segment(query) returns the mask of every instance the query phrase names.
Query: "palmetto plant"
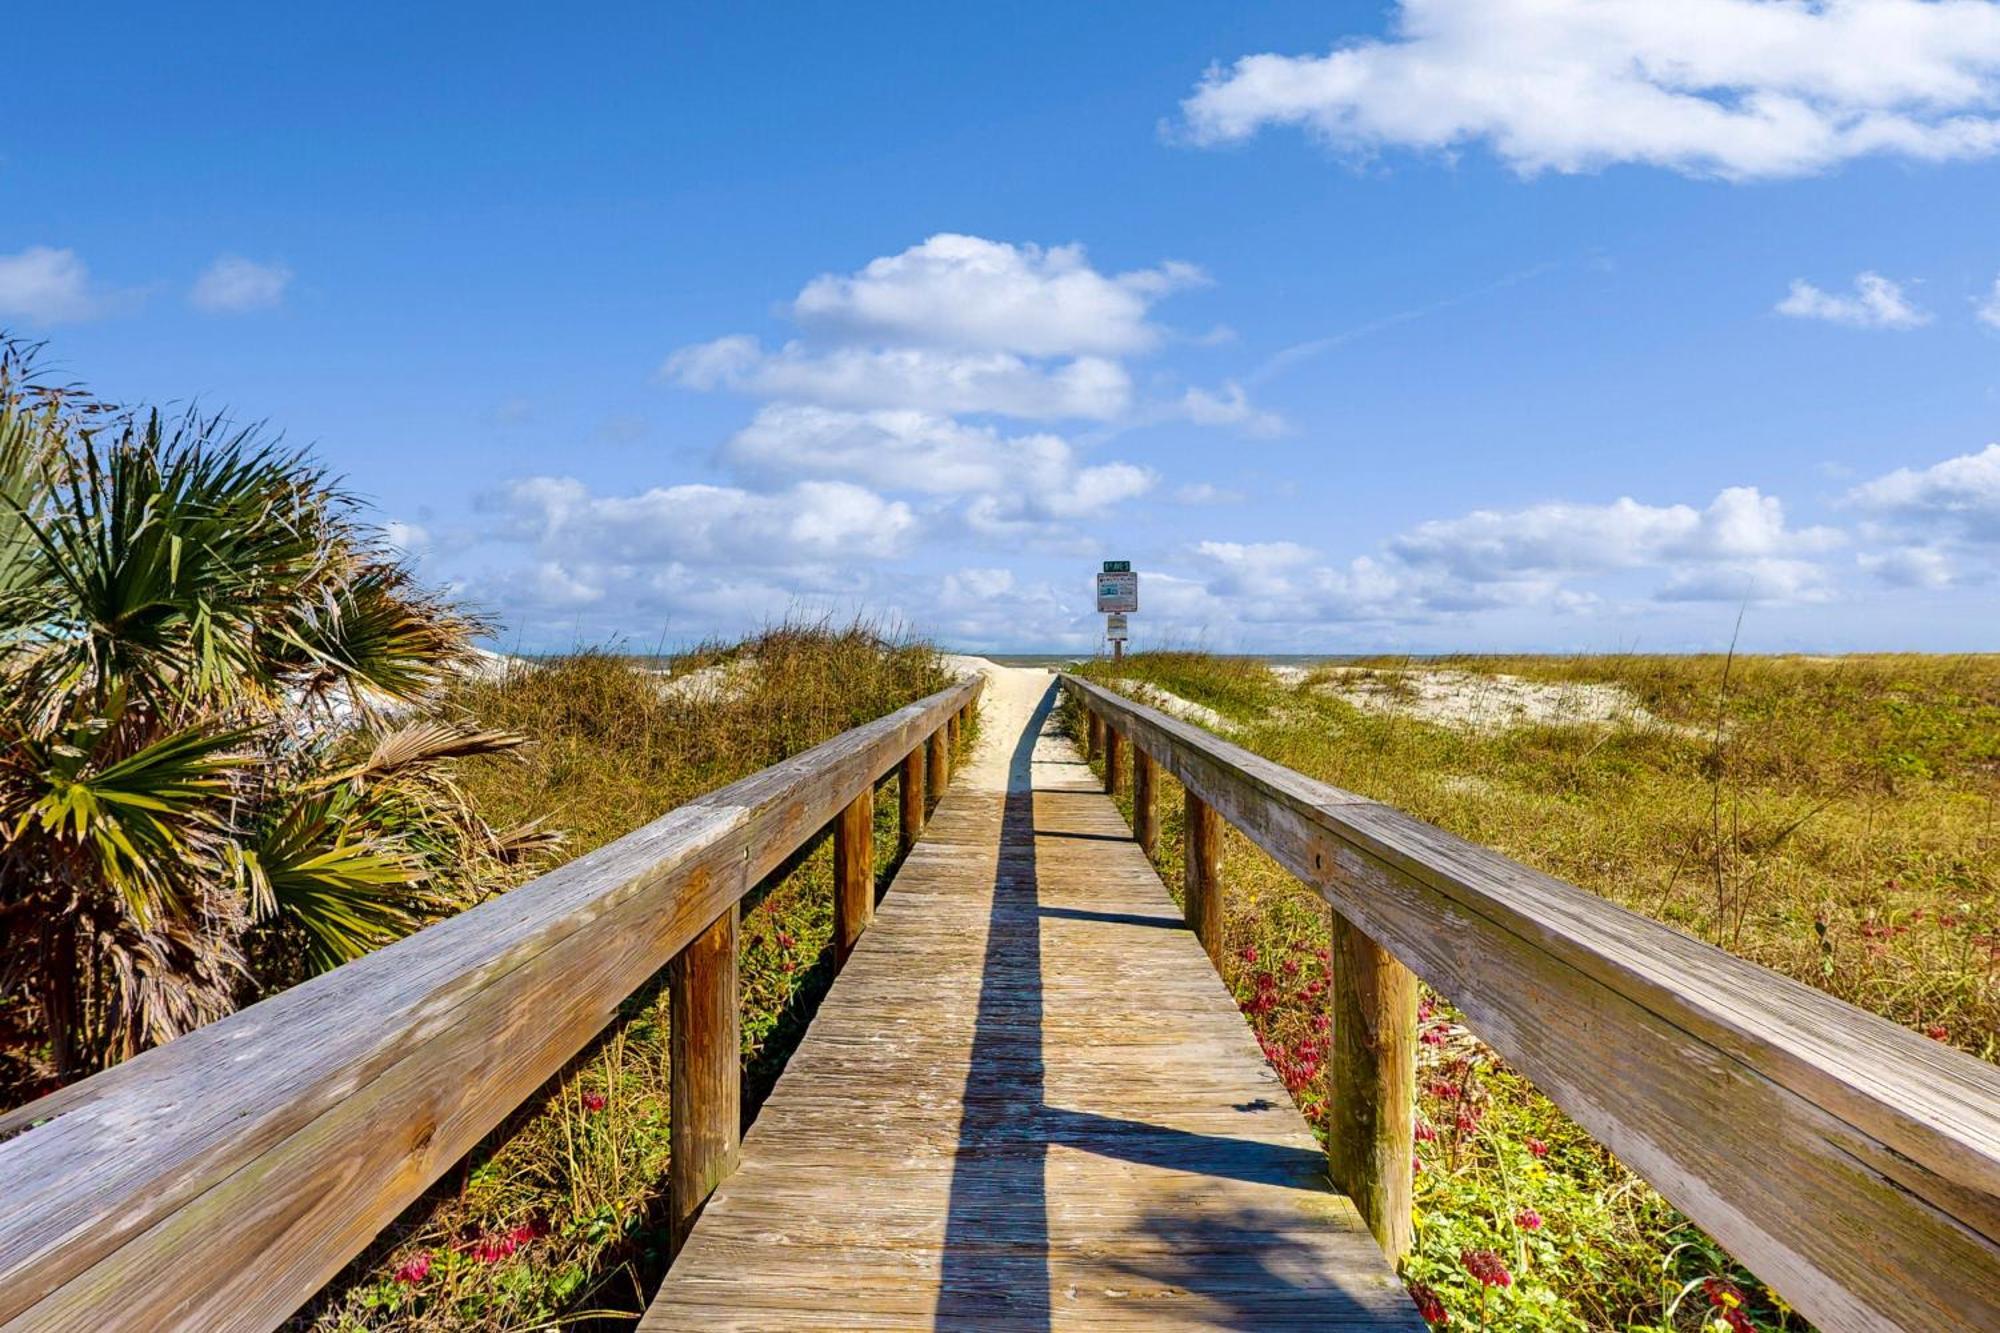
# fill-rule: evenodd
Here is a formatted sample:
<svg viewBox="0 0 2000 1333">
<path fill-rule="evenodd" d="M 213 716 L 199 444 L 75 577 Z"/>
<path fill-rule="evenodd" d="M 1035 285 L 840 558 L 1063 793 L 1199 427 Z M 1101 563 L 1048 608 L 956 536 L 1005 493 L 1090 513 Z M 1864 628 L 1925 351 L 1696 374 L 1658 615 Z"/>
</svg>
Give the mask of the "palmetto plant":
<svg viewBox="0 0 2000 1333">
<path fill-rule="evenodd" d="M 417 587 L 335 484 L 305 456 L 215 416 L 122 412 L 34 381 L 32 351 L 0 340 L 0 1059 L 10 1083 L 48 1083 L 101 1067 L 222 1015 L 245 999 L 361 954 L 469 901 L 536 837 L 490 830 L 451 785 L 448 760 L 511 747 L 516 738 L 432 721 L 403 721 L 471 652 L 479 621 Z"/>
</svg>

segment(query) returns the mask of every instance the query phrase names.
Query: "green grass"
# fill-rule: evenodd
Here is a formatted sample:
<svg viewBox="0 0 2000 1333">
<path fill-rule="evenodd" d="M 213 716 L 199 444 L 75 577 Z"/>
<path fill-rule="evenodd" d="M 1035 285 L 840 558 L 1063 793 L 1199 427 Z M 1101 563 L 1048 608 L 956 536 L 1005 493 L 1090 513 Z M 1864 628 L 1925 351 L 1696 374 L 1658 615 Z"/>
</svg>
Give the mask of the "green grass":
<svg viewBox="0 0 2000 1333">
<path fill-rule="evenodd" d="M 607 1032 L 451 1171 L 290 1323 L 295 1330 L 630 1328 L 664 1271 L 669 1095 L 667 1009 L 663 974 L 625 1004 Z M 675 672 L 754 658 L 731 692 L 678 697 L 632 660 L 590 652 L 459 689 L 447 710 L 530 737 L 524 759 L 466 764 L 458 778 L 475 805 L 498 825 L 543 817 L 567 835 L 557 860 L 585 853 L 700 793 L 741 777 L 942 688 L 949 682 L 937 653 L 922 643 L 886 643 L 864 625 L 842 630 L 821 626 L 785 626 L 739 645 L 711 646 L 668 663 Z M 765 1098 L 832 979 L 831 851 L 823 847 L 746 908 L 740 935 L 746 1116 Z M 895 848 L 894 780 L 876 799 L 878 872 L 887 868 Z"/>
<path fill-rule="evenodd" d="M 1287 682 L 1255 662 L 1179 652 L 1128 657 L 1124 675 L 1224 714 L 1238 743 L 1307 774 L 1388 803 L 1987 1060 L 2000 1054 L 2000 658 L 1522 658 L 1360 663 L 1385 707 L 1359 707 L 1342 696 L 1362 676 L 1330 669 Z M 1457 1325 L 1522 1329 L 1698 1329 L 1718 1314 L 1703 1281 L 1724 1280 L 1745 1295 L 1737 1314 L 1758 1328 L 1804 1328 L 1757 1282 L 1458 1025 L 1457 1015 L 1431 998 L 1442 1046 L 1421 1046 L 1420 1110 L 1436 1136 L 1420 1144 L 1418 1249 L 1405 1275 L 1435 1290 Z M 1225 849 L 1228 945 L 1224 973 L 1309 1120 L 1323 1117 L 1325 904 L 1233 832 Z M 1412 716 L 1417 669 L 1509 676 L 1560 686 L 1615 684 L 1657 721 L 1643 725 L 1561 722 L 1472 730 Z M 1163 782 L 1161 858 L 1168 883 L 1178 885 L 1178 794 Z M 1486 1291 L 1467 1275 L 1462 1253 L 1487 1248 L 1503 1256 L 1514 1282 Z M 1109 663 L 1086 672 L 1110 680 Z"/>
</svg>

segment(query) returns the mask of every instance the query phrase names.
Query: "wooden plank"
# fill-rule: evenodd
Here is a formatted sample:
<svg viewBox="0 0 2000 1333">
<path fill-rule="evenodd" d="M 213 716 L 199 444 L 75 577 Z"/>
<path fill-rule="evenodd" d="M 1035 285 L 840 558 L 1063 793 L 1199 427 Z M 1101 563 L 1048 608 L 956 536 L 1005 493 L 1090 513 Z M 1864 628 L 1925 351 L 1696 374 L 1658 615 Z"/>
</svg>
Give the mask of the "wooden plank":
<svg viewBox="0 0 2000 1333">
<path fill-rule="evenodd" d="M 1231 1327 L 1419 1330 L 1423 1326 L 1351 1202 L 1328 1189 L 1324 1156 L 1144 855 L 1067 740 L 1024 730 L 1035 714 L 998 716 L 988 697 L 978 753 L 931 818 L 744 1142 L 741 1169 L 719 1187 L 643 1322 L 641 1330 L 818 1327 Z"/>
<path fill-rule="evenodd" d="M 1219 814 L 1190 789 L 1184 790 L 1184 913 L 1187 923 L 1203 947 L 1213 966 L 1220 972 L 1223 946 L 1223 898 L 1220 875 L 1222 824 Z"/>
<path fill-rule="evenodd" d="M 738 907 L 734 903 L 671 962 L 668 974 L 670 1035 L 669 1207 L 670 1253 L 679 1251 L 713 1189 L 736 1168 L 741 1126 L 741 1043 L 737 951 Z"/>
<path fill-rule="evenodd" d="M 1122 790 L 1125 784 L 1125 776 L 1127 743 L 1125 734 L 1107 721 L 1104 730 L 1104 789 L 1106 793 L 1114 796 Z"/>
<path fill-rule="evenodd" d="M 1133 798 L 1134 806 L 1133 831 L 1135 840 L 1150 858 L 1156 847 L 1158 834 L 1158 819 L 1156 805 L 1157 763 L 1142 750 L 1134 754 L 1133 775 Z"/>
<path fill-rule="evenodd" d="M 917 745 L 903 759 L 899 767 L 899 849 L 906 855 L 921 833 L 926 819 L 926 744 Z"/>
<path fill-rule="evenodd" d="M 926 771 L 930 803 L 934 806 L 941 801 L 950 782 L 951 772 L 951 761 L 944 730 L 942 726 L 929 737 L 927 744 Z"/>
<path fill-rule="evenodd" d="M 844 966 L 861 934 L 873 917 L 875 890 L 873 826 L 874 818 L 873 789 L 860 795 L 838 817 L 834 831 L 834 892 L 835 914 L 834 941 L 837 966 Z"/>
<path fill-rule="evenodd" d="M 1412 1207 L 1416 1064 L 1417 980 L 1408 968 L 1336 911 L 1331 921 L 1331 983 L 1329 990 L 1332 1043 L 1329 1052 L 1330 1165 L 1335 1182 L 1353 1199 L 1383 1250 L 1393 1262 L 1408 1253 L 1413 1243 Z"/>
<path fill-rule="evenodd" d="M 1124 727 L 1186 785 L 1464 1011 L 1474 1028 L 1565 1110 L 1822 1329 L 2000 1329 L 2000 1070 L 1380 804 L 1310 779 L 1088 682 L 1066 676 L 1069 687 Z"/>
<path fill-rule="evenodd" d="M 140 1308 L 159 1326 L 268 1330 L 290 1315 L 440 1174 L 596 1035 L 626 998 L 980 688 L 967 681 L 666 814 L 633 834 L 485 904 L 0 1118 L 0 1169 L 8 1206 L 0 1211 L 0 1327 L 111 1328 Z"/>
</svg>

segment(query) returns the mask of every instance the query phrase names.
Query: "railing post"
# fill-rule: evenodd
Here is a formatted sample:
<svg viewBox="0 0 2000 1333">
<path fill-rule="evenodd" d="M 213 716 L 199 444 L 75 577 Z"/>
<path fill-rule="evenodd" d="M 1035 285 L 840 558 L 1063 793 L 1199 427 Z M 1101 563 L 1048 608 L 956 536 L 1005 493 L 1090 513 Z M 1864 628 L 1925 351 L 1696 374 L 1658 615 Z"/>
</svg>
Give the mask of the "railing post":
<svg viewBox="0 0 2000 1333">
<path fill-rule="evenodd" d="M 1222 826 L 1218 813 L 1191 790 L 1185 790 L 1184 810 L 1184 912 L 1187 923 L 1217 969 L 1221 968 L 1222 936 L 1222 899 L 1220 879 L 1220 863 Z"/>
<path fill-rule="evenodd" d="M 702 1207 L 716 1186 L 735 1169 L 739 1145 L 741 1112 L 740 1015 L 737 956 L 738 907 L 733 904 L 674 958 L 669 967 L 669 1051 L 670 1107 L 669 1216 L 671 1253 L 677 1255 Z"/>
<path fill-rule="evenodd" d="M 835 925 L 835 949 L 836 967 L 844 966 L 860 935 L 872 919 L 874 907 L 874 854 L 873 833 L 874 812 L 873 787 L 867 787 L 835 820 L 834 837 Z"/>
<path fill-rule="evenodd" d="M 949 783 L 951 761 L 947 744 L 947 729 L 941 725 L 928 739 L 927 778 L 929 799 L 933 805 L 942 798 Z"/>
<path fill-rule="evenodd" d="M 1136 840 L 1150 858 L 1157 844 L 1158 823 L 1155 807 L 1155 794 L 1158 766 L 1152 756 L 1135 745 L 1133 795 L 1134 806 L 1133 827 Z"/>
<path fill-rule="evenodd" d="M 1336 1184 L 1353 1199 L 1387 1257 L 1394 1263 L 1411 1249 L 1417 1005 L 1415 974 L 1336 911 L 1332 914 L 1331 1049 L 1329 1055 L 1331 1133 L 1329 1138 L 1330 1172 Z"/>
<path fill-rule="evenodd" d="M 1100 715 L 1085 705 L 1087 722 L 1086 729 L 1086 760 L 1094 760 L 1100 754 L 1103 748 L 1104 723 Z"/>
<path fill-rule="evenodd" d="M 926 744 L 918 744 L 901 762 L 899 773 L 899 845 L 902 853 L 907 854 L 924 828 L 926 809 Z"/>
<path fill-rule="evenodd" d="M 1105 775 L 1105 792 L 1114 796 L 1123 786 L 1124 778 L 1126 738 L 1107 720 L 1104 727 Z"/>
</svg>

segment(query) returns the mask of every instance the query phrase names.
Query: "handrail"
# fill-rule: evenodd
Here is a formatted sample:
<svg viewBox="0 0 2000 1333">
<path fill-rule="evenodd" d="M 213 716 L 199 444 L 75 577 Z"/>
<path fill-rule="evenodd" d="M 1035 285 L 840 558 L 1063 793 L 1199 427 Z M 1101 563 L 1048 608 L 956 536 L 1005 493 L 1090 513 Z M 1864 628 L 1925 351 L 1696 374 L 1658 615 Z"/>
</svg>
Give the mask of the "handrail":
<svg viewBox="0 0 2000 1333">
<path fill-rule="evenodd" d="M 734 1160 L 738 1087 L 734 942 L 737 903 L 823 827 L 836 822 L 837 880 L 857 879 L 873 824 L 861 819 L 877 779 L 901 764 L 904 784 L 924 788 L 924 750 L 956 732 L 982 687 L 977 676 L 677 808 L 611 844 L 403 940 L 0 1117 L 0 1326 L 7 1330 L 136 1326 L 268 1330 L 286 1319 L 460 1157 L 599 1033 L 623 1000 L 672 962 L 672 1191 L 677 1234 Z M 842 893 L 837 933 L 849 944 L 866 919 Z"/>
<path fill-rule="evenodd" d="M 1379 974 L 1406 965 L 1464 1012 L 1471 1027 L 1564 1110 L 1823 1330 L 1989 1330 L 2000 1328 L 2000 1069 L 1374 801 L 1318 782 L 1093 683 L 1065 673 L 1062 682 L 1095 722 L 1177 777 L 1194 807 L 1209 805 L 1334 907 L 1337 945 L 1343 924 L 1391 957 L 1360 968 L 1362 989 L 1393 990 Z M 1377 1066 L 1334 1090 L 1333 1102 L 1412 1096 L 1414 1009 L 1398 1030 L 1365 1033 Z M 1410 1178 L 1408 1109 L 1361 1144 L 1378 1176 Z M 1369 1218 L 1379 1238 L 1394 1234 L 1397 1218 Z M 1337 956 L 1335 989 L 1356 984 L 1341 967 Z"/>
</svg>

